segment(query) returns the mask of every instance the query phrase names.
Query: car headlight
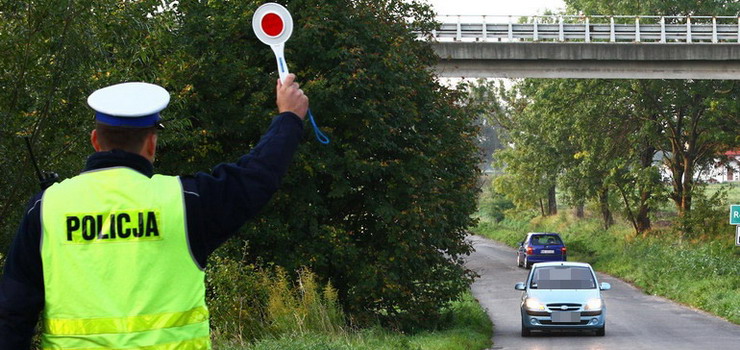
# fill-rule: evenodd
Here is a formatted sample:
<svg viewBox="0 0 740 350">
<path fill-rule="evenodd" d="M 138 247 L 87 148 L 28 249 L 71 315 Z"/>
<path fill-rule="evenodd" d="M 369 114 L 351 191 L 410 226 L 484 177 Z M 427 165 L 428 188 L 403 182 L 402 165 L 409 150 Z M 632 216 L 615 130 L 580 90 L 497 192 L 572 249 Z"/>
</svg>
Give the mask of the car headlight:
<svg viewBox="0 0 740 350">
<path fill-rule="evenodd" d="M 527 298 L 525 301 L 525 308 L 529 310 L 545 310 L 545 306 L 538 301 L 538 300 L 531 298 Z"/>
<path fill-rule="evenodd" d="M 586 305 L 585 310 L 600 310 L 602 307 L 602 301 L 599 297 L 599 299 L 589 299 Z"/>
</svg>

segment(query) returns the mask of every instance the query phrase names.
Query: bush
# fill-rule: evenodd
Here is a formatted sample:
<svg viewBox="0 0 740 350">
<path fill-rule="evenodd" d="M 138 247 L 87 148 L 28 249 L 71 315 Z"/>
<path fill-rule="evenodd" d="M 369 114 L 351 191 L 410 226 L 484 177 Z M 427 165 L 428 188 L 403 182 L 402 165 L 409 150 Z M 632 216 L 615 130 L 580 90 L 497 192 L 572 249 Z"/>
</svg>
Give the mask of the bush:
<svg viewBox="0 0 740 350">
<path fill-rule="evenodd" d="M 246 260 L 253 263 L 270 262 L 293 272 L 306 265 L 324 282 L 333 281 L 344 309 L 358 320 L 376 320 L 379 316 L 397 324 L 400 319 L 423 326 L 423 320 L 468 289 L 473 274 L 464 267 L 462 258 L 473 249 L 465 240 L 476 206 L 478 166 L 475 116 L 463 104 L 465 94 L 442 86 L 429 69 L 438 59 L 428 43 L 417 40 L 413 30 L 430 31 L 434 26 L 434 15 L 422 1 L 380 0 L 284 0 L 301 30 L 294 32 L 285 50 L 292 70 L 311 99 L 311 108 L 333 142 L 324 146 L 315 141 L 309 129 L 278 192 L 259 217 L 244 226 L 240 238 L 249 242 Z M 275 61 L 271 50 L 257 41 L 251 30 L 251 16 L 260 1 L 181 1 L 170 47 L 161 77 L 170 90 L 181 93 L 169 113 L 183 116 L 193 127 L 183 127 L 159 154 L 162 167 L 172 173 L 186 173 L 213 166 L 213 159 L 234 159 L 256 142 L 268 119 L 274 112 Z"/>
<path fill-rule="evenodd" d="M 711 194 L 708 195 L 704 185 L 696 185 L 692 201 L 692 208 L 683 215 L 674 219 L 674 233 L 685 238 L 714 238 L 726 235 L 728 231 L 727 218 L 729 205 L 727 204 L 728 192 L 728 187 L 720 187 Z"/>
<path fill-rule="evenodd" d="M 214 341 L 216 350 L 281 350 L 285 349 L 298 350 L 399 350 L 458 350 L 481 349 L 490 347 L 491 343 L 492 324 L 486 313 L 468 291 L 460 300 L 454 302 L 442 312 L 444 319 L 448 321 L 443 328 L 433 332 L 423 332 L 412 335 L 408 335 L 387 330 L 377 326 L 361 329 L 350 328 L 343 332 L 329 334 L 316 331 L 309 331 L 303 334 L 293 333 L 283 333 L 279 335 L 265 337 L 245 345 L 233 340 L 218 338 Z"/>
<path fill-rule="evenodd" d="M 507 212 L 515 208 L 515 206 L 512 201 L 508 199 L 505 195 L 496 191 L 493 186 L 489 186 L 481 195 L 479 205 L 479 210 L 482 214 L 491 218 L 497 222 L 503 221 L 506 217 Z"/>
</svg>

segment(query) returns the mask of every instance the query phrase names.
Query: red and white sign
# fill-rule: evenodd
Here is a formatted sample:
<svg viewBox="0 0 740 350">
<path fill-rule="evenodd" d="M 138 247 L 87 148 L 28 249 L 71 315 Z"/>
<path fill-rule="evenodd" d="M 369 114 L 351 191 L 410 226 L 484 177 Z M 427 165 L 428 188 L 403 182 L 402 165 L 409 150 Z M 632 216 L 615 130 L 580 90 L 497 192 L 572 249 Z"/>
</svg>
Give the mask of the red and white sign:
<svg viewBox="0 0 740 350">
<path fill-rule="evenodd" d="M 253 16 L 252 23 L 253 29 L 258 39 L 264 43 L 270 45 L 276 57 L 280 78 L 284 81 L 289 72 L 284 56 L 284 43 L 289 39 L 292 34 L 293 26 L 293 20 L 288 10 L 284 7 L 276 3 L 265 3 L 256 10 Z"/>
</svg>

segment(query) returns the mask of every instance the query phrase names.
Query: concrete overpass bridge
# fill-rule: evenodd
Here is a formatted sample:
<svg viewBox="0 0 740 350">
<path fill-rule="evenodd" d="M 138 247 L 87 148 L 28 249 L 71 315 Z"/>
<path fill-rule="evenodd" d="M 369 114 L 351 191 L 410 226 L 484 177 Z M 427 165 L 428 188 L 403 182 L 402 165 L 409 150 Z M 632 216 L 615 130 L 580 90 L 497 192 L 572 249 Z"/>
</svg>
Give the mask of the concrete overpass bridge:
<svg viewBox="0 0 740 350">
<path fill-rule="evenodd" d="M 513 16 L 440 16 L 441 28 L 420 37 L 432 41 L 432 46 L 441 59 L 436 69 L 441 77 L 562 78 L 692 79 L 709 79 L 740 80 L 740 16 L 733 16 L 550 16 L 517 17 Z"/>
</svg>

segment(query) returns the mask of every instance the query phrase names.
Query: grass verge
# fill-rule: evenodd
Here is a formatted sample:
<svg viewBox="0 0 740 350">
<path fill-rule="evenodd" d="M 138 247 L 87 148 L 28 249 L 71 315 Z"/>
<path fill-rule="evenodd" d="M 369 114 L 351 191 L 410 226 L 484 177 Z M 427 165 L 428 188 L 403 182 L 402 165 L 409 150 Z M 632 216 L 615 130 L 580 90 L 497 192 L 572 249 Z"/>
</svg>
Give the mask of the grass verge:
<svg viewBox="0 0 740 350">
<path fill-rule="evenodd" d="M 311 332 L 302 334 L 284 334 L 280 336 L 264 338 L 251 344 L 237 344 L 227 339 L 214 339 L 214 350 L 281 350 L 285 349 L 300 350 L 394 350 L 398 349 L 419 350 L 457 350 L 484 349 L 491 346 L 491 338 L 492 326 L 488 317 L 471 295 L 467 294 L 462 300 L 452 304 L 450 311 L 453 318 L 452 324 L 449 328 L 433 332 L 424 332 L 412 335 L 402 334 L 379 327 L 350 331 L 339 334 L 332 334 Z"/>
<path fill-rule="evenodd" d="M 298 283 L 292 284 L 284 270 L 266 271 L 228 259 L 216 257 L 208 272 L 208 302 L 211 313 L 212 340 L 216 350 L 252 350 L 283 349 L 302 350 L 319 349 L 323 350 L 364 349 L 462 350 L 488 348 L 491 344 L 492 324 L 484 311 L 469 292 L 440 312 L 443 326 L 436 330 L 409 334 L 398 333 L 378 326 L 363 329 L 347 326 L 347 318 L 338 303 L 336 291 L 329 285 L 321 286 L 309 270 L 298 271 Z"/>
<path fill-rule="evenodd" d="M 622 224 L 614 225 L 608 230 L 604 230 L 597 219 L 576 219 L 564 213 L 553 217 L 526 220 L 507 219 L 497 224 L 482 217 L 474 233 L 514 246 L 523 239 L 527 232 L 538 231 L 560 232 L 568 248 L 568 260 L 588 262 L 596 269 L 628 281 L 650 294 L 660 295 L 684 304 L 704 310 L 727 319 L 736 324 L 740 324 L 740 248 L 736 248 L 733 242 L 734 236 L 720 239 L 693 241 L 677 239 L 666 233 L 657 233 L 648 237 L 636 237 L 629 226 Z"/>
<path fill-rule="evenodd" d="M 285 349 L 300 350 L 394 350 L 398 349 L 421 350 L 457 350 L 484 349 L 491 346 L 492 323 L 475 299 L 468 293 L 459 301 L 453 303 L 447 313 L 447 317 L 451 317 L 451 325 L 445 329 L 420 333 L 411 335 L 402 334 L 378 327 L 355 330 L 348 330 L 333 333 L 312 331 L 300 333 L 296 332 L 267 337 L 251 343 L 244 343 L 235 339 L 230 339 L 218 336 L 214 337 L 214 350 L 281 350 Z"/>
</svg>

